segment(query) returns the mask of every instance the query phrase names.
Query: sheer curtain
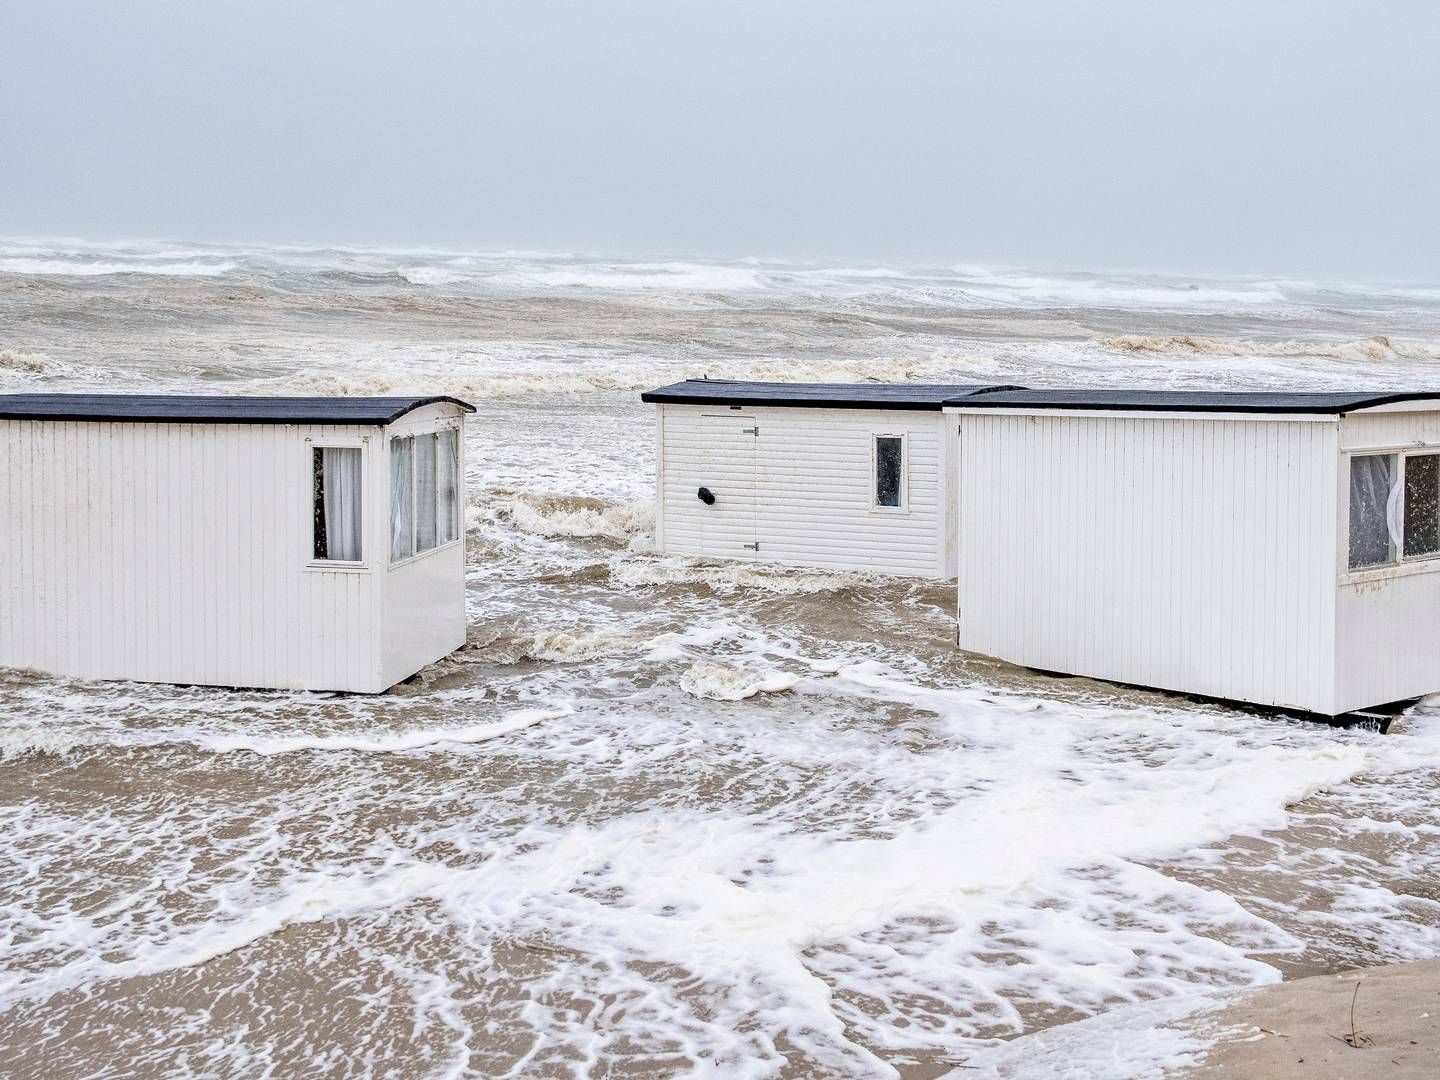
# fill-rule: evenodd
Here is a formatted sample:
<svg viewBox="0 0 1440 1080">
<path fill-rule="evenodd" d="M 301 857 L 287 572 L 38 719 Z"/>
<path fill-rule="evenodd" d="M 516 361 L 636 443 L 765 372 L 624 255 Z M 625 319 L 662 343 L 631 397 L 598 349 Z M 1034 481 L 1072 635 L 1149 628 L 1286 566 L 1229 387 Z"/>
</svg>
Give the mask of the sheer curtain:
<svg viewBox="0 0 1440 1080">
<path fill-rule="evenodd" d="M 1351 458 L 1349 527 L 1349 564 L 1351 568 L 1384 564 L 1392 561 L 1401 545 L 1400 505 L 1402 492 L 1398 480 L 1395 455 L 1356 455 Z"/>
<path fill-rule="evenodd" d="M 440 543 L 446 543 L 459 537 L 459 487 L 460 465 L 457 432 L 453 430 L 440 432 L 438 452 L 439 523 Z"/>
<path fill-rule="evenodd" d="M 416 552 L 424 552 L 437 546 L 436 531 L 436 511 L 437 501 L 436 490 L 437 468 L 436 437 L 432 435 L 422 435 L 415 438 L 415 488 Z"/>
<path fill-rule="evenodd" d="M 357 447 L 322 447 L 322 464 L 323 505 L 328 560 L 360 562 L 362 525 L 361 504 L 361 449 Z"/>
<path fill-rule="evenodd" d="M 393 438 L 391 442 L 391 520 L 392 560 L 407 558 L 414 553 L 414 503 L 412 481 L 413 438 Z"/>
</svg>

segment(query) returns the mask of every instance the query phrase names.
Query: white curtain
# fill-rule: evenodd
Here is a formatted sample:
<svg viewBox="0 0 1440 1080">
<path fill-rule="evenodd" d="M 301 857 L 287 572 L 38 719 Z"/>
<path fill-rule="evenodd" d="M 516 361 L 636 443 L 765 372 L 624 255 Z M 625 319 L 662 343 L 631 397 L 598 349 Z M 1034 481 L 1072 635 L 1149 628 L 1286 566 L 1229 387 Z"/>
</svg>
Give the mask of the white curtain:
<svg viewBox="0 0 1440 1080">
<path fill-rule="evenodd" d="M 1349 528 L 1349 565 L 1353 568 L 1387 563 L 1393 560 L 1402 543 L 1400 509 L 1402 492 L 1399 486 L 1395 455 L 1358 455 L 1351 458 Z"/>
<path fill-rule="evenodd" d="M 437 501 L 437 466 L 436 437 L 432 435 L 422 435 L 415 438 L 415 466 L 416 552 L 428 551 L 437 545 L 436 515 Z"/>
<path fill-rule="evenodd" d="M 413 438 L 393 438 L 391 442 L 391 520 L 392 560 L 407 558 L 414 553 L 414 504 L 412 480 Z"/>
<path fill-rule="evenodd" d="M 360 562 L 362 526 L 361 503 L 361 450 L 357 447 L 322 447 L 322 464 L 323 507 L 328 560 Z"/>
<path fill-rule="evenodd" d="M 1391 467 L 1390 491 L 1387 498 L 1385 518 L 1388 534 L 1392 544 L 1397 551 L 1403 548 L 1403 492 L 1400 480 L 1396 457 L 1390 457 Z"/>
<path fill-rule="evenodd" d="M 456 430 L 449 430 L 439 433 L 438 469 L 439 479 L 439 521 L 440 543 L 446 543 L 459 537 L 459 512 L 460 464 L 459 443 Z"/>
</svg>

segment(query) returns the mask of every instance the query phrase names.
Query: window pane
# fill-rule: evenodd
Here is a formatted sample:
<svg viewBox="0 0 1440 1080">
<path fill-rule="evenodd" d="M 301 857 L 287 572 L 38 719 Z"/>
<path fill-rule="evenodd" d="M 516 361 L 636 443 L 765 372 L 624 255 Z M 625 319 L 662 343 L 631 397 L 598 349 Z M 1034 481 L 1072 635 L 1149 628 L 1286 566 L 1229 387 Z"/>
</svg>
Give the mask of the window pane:
<svg viewBox="0 0 1440 1080">
<path fill-rule="evenodd" d="M 314 515 L 314 559 L 357 562 L 361 560 L 361 450 L 357 447 L 320 447 L 313 452 Z"/>
<path fill-rule="evenodd" d="M 414 503 L 412 481 L 413 453 L 413 438 L 392 438 L 391 443 L 391 517 L 392 559 L 403 559 L 413 554 Z"/>
<path fill-rule="evenodd" d="M 1404 552 L 1407 557 L 1440 554 L 1440 454 L 1411 455 L 1405 459 L 1404 475 L 1405 492 L 1404 497 Z"/>
<path fill-rule="evenodd" d="M 440 542 L 446 543 L 459 537 L 459 502 L 460 472 L 458 432 L 452 430 L 440 433 L 438 452 L 439 520 Z"/>
<path fill-rule="evenodd" d="M 1351 457 L 1349 528 L 1349 567 L 1354 568 L 1386 564 L 1394 561 L 1396 548 L 1394 542 L 1396 474 L 1394 455 L 1363 455 Z"/>
<path fill-rule="evenodd" d="M 884 507 L 901 507 L 902 477 L 902 452 L 903 440 L 897 437 L 876 437 L 875 444 L 876 475 L 875 480 L 875 504 Z"/>
<path fill-rule="evenodd" d="M 324 509 L 323 463 L 323 449 L 315 448 L 312 452 L 312 514 L 313 558 L 317 560 L 329 559 Z"/>
<path fill-rule="evenodd" d="M 415 469 L 416 553 L 430 550 L 436 546 L 437 474 L 436 436 L 432 435 L 423 435 L 415 438 Z"/>
</svg>

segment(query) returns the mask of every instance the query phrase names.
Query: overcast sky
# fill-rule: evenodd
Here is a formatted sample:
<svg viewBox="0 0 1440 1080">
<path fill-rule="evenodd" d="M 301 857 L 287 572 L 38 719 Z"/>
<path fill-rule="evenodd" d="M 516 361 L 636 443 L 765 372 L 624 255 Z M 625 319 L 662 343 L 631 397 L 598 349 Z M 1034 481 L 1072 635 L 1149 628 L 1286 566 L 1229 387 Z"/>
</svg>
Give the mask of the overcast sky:
<svg viewBox="0 0 1440 1080">
<path fill-rule="evenodd" d="M 463 2 L 332 0 L 4 1 L 0 5 L 0 234 L 568 250 L 1254 272 L 1437 280 L 1440 270 L 1440 7 L 1432 0 L 1096 0 L 755 0 L 628 0 Z"/>
</svg>

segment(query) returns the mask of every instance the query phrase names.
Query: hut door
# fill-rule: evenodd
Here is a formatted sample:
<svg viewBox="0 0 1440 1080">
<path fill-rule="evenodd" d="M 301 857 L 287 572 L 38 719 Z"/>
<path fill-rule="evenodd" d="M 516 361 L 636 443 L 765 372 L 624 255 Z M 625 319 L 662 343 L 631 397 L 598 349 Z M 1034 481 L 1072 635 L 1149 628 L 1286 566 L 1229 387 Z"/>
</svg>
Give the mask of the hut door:
<svg viewBox="0 0 1440 1080">
<path fill-rule="evenodd" d="M 755 418 L 736 413 L 703 416 L 706 487 L 713 496 L 714 502 L 701 506 L 701 549 L 704 556 L 757 558 L 761 553 L 756 531 L 756 464 L 759 430 Z"/>
</svg>

